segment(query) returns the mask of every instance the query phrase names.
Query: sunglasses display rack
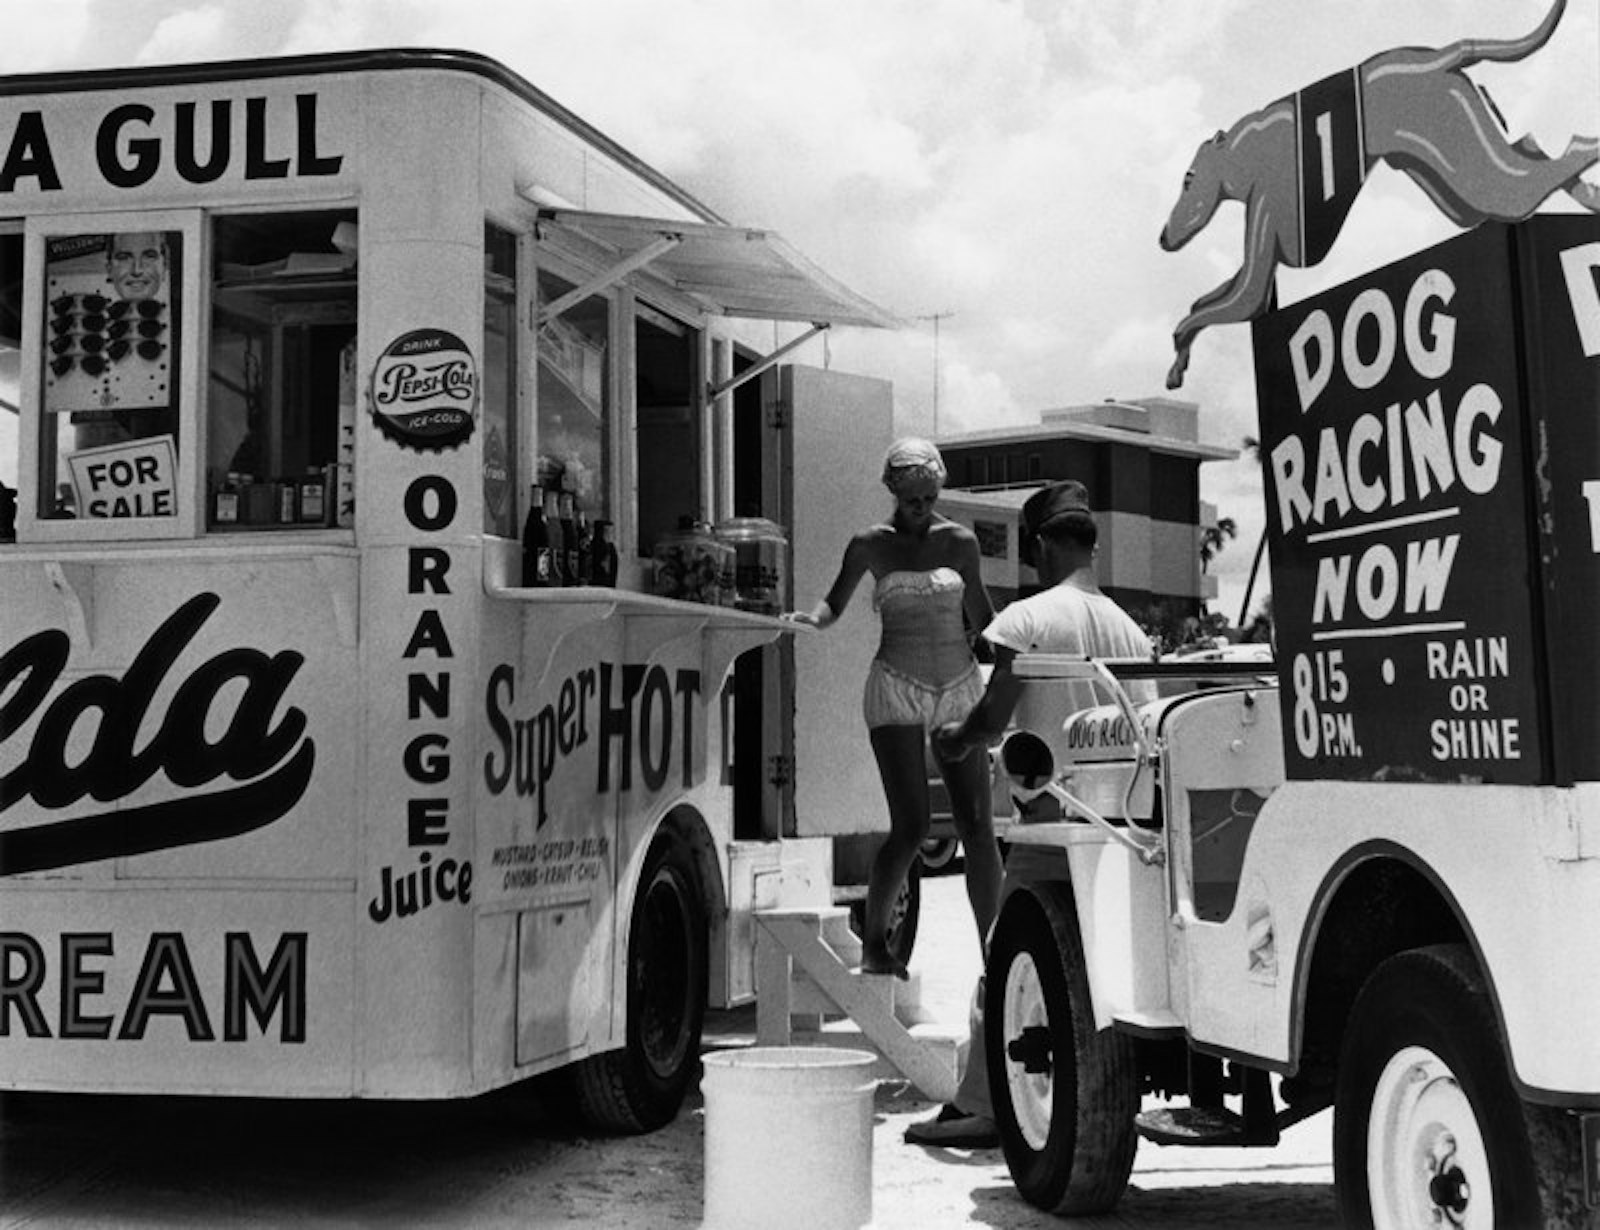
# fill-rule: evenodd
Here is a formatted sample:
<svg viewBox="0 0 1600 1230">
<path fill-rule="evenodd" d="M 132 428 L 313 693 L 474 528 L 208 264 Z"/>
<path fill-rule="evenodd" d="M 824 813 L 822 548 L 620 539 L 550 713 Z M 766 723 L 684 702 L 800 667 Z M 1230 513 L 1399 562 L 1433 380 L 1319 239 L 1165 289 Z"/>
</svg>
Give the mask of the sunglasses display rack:
<svg viewBox="0 0 1600 1230">
<path fill-rule="evenodd" d="M 125 409 L 163 405 L 169 401 L 168 322 L 167 303 L 156 299 L 121 300 L 94 291 L 57 293 L 48 303 L 46 397 L 52 408 L 63 410 Z"/>
</svg>

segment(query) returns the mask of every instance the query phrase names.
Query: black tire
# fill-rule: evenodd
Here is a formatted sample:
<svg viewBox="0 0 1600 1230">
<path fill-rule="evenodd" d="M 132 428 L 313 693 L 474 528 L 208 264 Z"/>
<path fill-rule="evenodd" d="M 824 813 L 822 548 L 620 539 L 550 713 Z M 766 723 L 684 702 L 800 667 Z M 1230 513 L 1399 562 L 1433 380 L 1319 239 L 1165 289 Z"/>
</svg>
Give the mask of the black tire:
<svg viewBox="0 0 1600 1230">
<path fill-rule="evenodd" d="M 1138 1145 L 1134 1119 L 1139 1109 L 1140 1086 L 1133 1041 L 1113 1029 L 1095 1030 L 1085 963 L 1070 886 L 1040 885 L 1014 891 L 1006 900 L 991 937 L 986 968 L 985 1045 L 995 1120 L 1011 1177 L 1023 1197 L 1038 1208 L 1064 1215 L 1090 1215 L 1113 1210 L 1126 1188 Z"/>
<path fill-rule="evenodd" d="M 606 1132 L 634 1134 L 656 1130 L 674 1119 L 699 1068 L 702 1032 L 708 989 L 708 928 L 698 870 L 686 846 L 670 834 L 658 838 L 648 853 L 630 920 L 627 966 L 627 1027 L 625 1048 L 585 1059 L 569 1070 L 572 1093 L 579 1112 L 590 1126 Z"/>
<path fill-rule="evenodd" d="M 1524 1105 L 1515 1092 L 1491 1000 L 1478 967 L 1464 945 L 1440 945 L 1402 953 L 1383 962 L 1365 983 L 1353 1007 L 1342 1051 L 1336 1092 L 1333 1157 L 1336 1188 L 1344 1225 L 1359 1228 L 1461 1223 L 1457 1218 L 1502 1230 L 1594 1226 L 1596 1214 L 1585 1209 L 1576 1118 L 1556 1109 Z M 1373 1193 L 1368 1154 L 1379 1168 L 1377 1194 Z M 1368 1139 L 1375 1110 L 1381 1126 L 1379 1138 Z"/>
<path fill-rule="evenodd" d="M 961 856 L 961 847 L 958 839 L 951 837 L 944 838 L 930 838 L 921 844 L 918 858 L 922 873 L 926 875 L 941 874 L 955 868 Z"/>
<path fill-rule="evenodd" d="M 886 940 L 890 954 L 904 965 L 909 965 L 914 948 L 920 920 L 920 868 L 915 859 L 892 908 Z M 858 936 L 865 934 L 865 900 L 858 898 L 850 903 L 851 926 Z"/>
</svg>

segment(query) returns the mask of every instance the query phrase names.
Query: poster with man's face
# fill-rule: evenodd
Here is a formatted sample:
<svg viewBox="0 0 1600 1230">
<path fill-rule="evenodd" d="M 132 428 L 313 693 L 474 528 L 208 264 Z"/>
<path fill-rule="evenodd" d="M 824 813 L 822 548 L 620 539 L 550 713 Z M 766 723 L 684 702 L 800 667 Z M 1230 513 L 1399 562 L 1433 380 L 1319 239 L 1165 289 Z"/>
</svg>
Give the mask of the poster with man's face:
<svg viewBox="0 0 1600 1230">
<path fill-rule="evenodd" d="M 91 422 L 104 413 L 164 409 L 172 405 L 176 371 L 174 290 L 181 243 L 181 233 L 148 231 L 50 237 L 46 242 L 46 304 L 43 406 L 47 413 L 71 412 L 74 423 Z"/>
</svg>

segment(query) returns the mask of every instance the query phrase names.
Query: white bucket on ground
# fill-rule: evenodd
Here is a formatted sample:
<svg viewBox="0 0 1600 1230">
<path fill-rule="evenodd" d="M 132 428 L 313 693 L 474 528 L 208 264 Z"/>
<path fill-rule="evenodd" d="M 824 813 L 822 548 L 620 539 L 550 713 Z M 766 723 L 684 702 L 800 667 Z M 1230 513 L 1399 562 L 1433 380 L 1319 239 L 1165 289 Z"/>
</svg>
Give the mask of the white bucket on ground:
<svg viewBox="0 0 1600 1230">
<path fill-rule="evenodd" d="M 705 1185 L 703 1230 L 857 1230 L 870 1225 L 872 1214 L 872 1108 L 877 1057 L 869 1051 L 824 1047 L 759 1047 L 706 1054 L 701 1088 L 705 1104 Z"/>
</svg>

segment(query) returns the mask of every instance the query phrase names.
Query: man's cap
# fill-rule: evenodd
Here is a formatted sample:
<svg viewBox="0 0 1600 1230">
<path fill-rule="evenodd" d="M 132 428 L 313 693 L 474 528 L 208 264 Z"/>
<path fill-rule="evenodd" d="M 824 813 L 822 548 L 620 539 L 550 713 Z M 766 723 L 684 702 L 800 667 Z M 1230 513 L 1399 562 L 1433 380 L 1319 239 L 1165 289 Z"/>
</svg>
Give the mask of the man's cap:
<svg viewBox="0 0 1600 1230">
<path fill-rule="evenodd" d="M 1075 513 L 1087 514 L 1091 513 L 1087 490 L 1083 484 L 1074 480 L 1063 480 L 1044 487 L 1029 497 L 1022 507 L 1022 533 L 1020 547 L 1021 561 L 1031 567 L 1038 567 L 1036 536 L 1048 525 L 1064 516 Z"/>
<path fill-rule="evenodd" d="M 1070 513 L 1091 513 L 1087 489 L 1082 483 L 1074 480 L 1064 480 L 1044 487 L 1031 496 L 1022 507 L 1023 530 L 1030 537 L 1040 533 L 1055 520 Z"/>
</svg>

